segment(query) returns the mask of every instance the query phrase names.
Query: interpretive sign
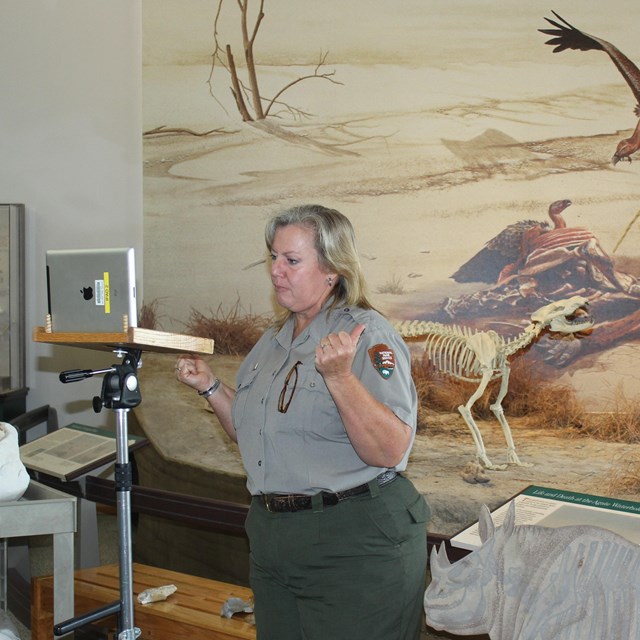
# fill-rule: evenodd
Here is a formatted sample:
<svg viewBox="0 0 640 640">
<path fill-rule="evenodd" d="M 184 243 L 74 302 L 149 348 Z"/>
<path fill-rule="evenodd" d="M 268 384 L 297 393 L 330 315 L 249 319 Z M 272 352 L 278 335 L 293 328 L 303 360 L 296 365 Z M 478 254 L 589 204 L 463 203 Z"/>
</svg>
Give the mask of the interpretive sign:
<svg viewBox="0 0 640 640">
<path fill-rule="evenodd" d="M 515 503 L 515 524 L 537 525 L 554 528 L 571 525 L 587 525 L 600 527 L 614 532 L 640 545 L 640 502 L 630 501 L 532 485 L 491 513 L 492 520 L 496 526 L 501 526 L 511 503 Z M 482 545 L 477 522 L 451 538 L 450 542 L 453 546 L 474 551 Z"/>
</svg>

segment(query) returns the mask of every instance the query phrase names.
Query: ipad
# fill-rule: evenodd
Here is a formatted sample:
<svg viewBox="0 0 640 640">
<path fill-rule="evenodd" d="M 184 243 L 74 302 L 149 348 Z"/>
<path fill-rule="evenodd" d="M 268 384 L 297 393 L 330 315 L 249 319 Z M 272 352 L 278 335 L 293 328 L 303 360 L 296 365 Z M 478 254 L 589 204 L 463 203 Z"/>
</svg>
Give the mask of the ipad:
<svg viewBox="0 0 640 640">
<path fill-rule="evenodd" d="M 46 256 L 48 306 L 53 332 L 82 332 L 90 333 L 123 332 L 128 327 L 137 327 L 136 279 L 135 274 L 135 256 L 133 248 L 103 248 L 105 249 L 48 250 Z"/>
</svg>

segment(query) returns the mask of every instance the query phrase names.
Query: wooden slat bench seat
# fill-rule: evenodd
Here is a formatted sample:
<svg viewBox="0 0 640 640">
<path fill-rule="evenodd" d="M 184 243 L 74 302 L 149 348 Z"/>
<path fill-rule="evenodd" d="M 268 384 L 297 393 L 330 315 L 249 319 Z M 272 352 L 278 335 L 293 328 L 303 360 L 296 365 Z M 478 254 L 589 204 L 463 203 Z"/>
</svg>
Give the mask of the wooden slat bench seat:
<svg viewBox="0 0 640 640">
<path fill-rule="evenodd" d="M 256 640 L 255 628 L 243 613 L 230 618 L 220 616 L 221 606 L 229 597 L 237 597 L 247 601 L 253 596 L 248 588 L 139 564 L 133 562 L 134 625 L 141 630 L 140 638 L 150 640 L 176 640 L 183 637 L 192 640 Z M 120 599 L 119 566 L 115 564 L 75 571 L 75 615 L 81 615 Z M 53 580 L 51 575 L 32 579 L 32 640 L 53 640 Z M 137 599 L 138 594 L 148 588 L 164 586 L 173 583 L 178 590 L 164 601 L 141 605 Z M 111 623 L 115 628 L 115 620 L 112 616 Z M 104 620 L 101 625 L 108 626 Z"/>
</svg>

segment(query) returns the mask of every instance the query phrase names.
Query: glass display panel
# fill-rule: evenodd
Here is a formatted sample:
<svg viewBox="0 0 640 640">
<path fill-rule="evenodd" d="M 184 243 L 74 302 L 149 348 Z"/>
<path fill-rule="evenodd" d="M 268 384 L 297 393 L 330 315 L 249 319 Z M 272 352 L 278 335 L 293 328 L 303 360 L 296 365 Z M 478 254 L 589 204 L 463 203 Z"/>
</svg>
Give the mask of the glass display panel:
<svg viewBox="0 0 640 640">
<path fill-rule="evenodd" d="M 24 205 L 0 204 L 0 392 L 25 387 L 24 279 Z"/>
</svg>

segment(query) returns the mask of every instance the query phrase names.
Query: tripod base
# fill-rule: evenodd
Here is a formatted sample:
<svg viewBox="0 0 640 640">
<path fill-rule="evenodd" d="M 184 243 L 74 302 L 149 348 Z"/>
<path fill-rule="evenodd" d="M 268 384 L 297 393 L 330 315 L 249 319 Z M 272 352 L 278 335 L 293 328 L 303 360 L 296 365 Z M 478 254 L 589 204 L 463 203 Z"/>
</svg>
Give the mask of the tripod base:
<svg viewBox="0 0 640 640">
<path fill-rule="evenodd" d="M 133 585 L 132 572 L 131 498 L 132 480 L 132 472 L 128 449 L 128 430 L 127 419 L 128 411 L 139 404 L 141 400 L 138 383 L 137 374 L 141 351 L 132 349 L 120 352 L 124 355 L 123 362 L 99 373 L 106 373 L 103 382 L 101 396 L 94 398 L 94 410 L 99 411 L 103 406 L 114 410 L 116 417 L 116 460 L 115 471 L 119 552 L 120 584 L 120 602 L 115 605 L 107 605 L 106 612 L 101 609 L 70 620 L 54 629 L 54 634 L 60 636 L 91 622 L 117 612 L 119 613 L 118 622 L 119 640 L 135 640 L 140 634 L 140 630 L 134 627 Z M 60 381 L 65 382 L 74 382 L 98 373 L 87 370 L 76 370 L 60 373 Z"/>
</svg>

